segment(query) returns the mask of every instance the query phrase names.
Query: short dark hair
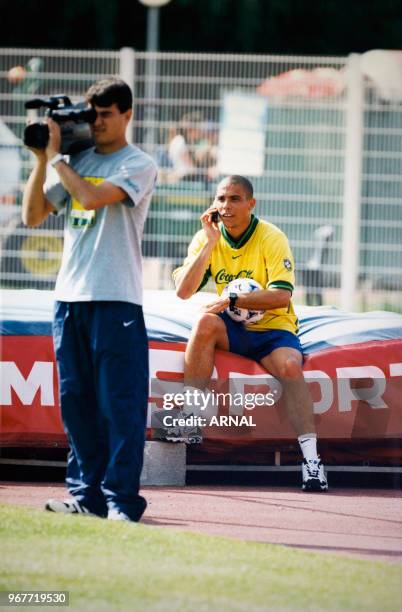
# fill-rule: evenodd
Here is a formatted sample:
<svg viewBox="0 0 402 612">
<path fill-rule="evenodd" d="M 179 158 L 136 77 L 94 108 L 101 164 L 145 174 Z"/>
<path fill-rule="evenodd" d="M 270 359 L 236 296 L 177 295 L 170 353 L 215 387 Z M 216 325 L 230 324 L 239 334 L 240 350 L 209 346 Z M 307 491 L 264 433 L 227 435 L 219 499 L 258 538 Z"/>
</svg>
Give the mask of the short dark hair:
<svg viewBox="0 0 402 612">
<path fill-rule="evenodd" d="M 93 106 L 108 107 L 115 103 L 121 113 L 122 113 L 132 108 L 133 102 L 133 97 L 130 87 L 121 79 L 117 77 L 112 77 L 103 79 L 93 84 L 88 90 L 86 94 L 86 101 Z"/>
<path fill-rule="evenodd" d="M 243 176 L 239 175 L 230 175 L 222 179 L 230 182 L 228 183 L 239 184 L 244 188 L 245 192 L 246 190 L 247 195 L 250 199 L 253 198 L 253 186 L 249 179 Z"/>
</svg>

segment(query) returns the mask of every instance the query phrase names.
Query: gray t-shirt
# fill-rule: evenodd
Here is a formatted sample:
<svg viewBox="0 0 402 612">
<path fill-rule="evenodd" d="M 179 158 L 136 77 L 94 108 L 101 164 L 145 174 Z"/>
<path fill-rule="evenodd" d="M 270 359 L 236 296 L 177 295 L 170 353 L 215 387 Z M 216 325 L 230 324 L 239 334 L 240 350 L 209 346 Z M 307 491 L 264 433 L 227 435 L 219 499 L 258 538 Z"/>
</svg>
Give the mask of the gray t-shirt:
<svg viewBox="0 0 402 612">
<path fill-rule="evenodd" d="M 55 294 L 56 299 L 62 301 L 123 301 L 142 305 L 142 285 L 141 242 L 144 224 L 156 180 L 157 170 L 153 159 L 134 145 L 128 145 L 118 151 L 108 155 L 96 154 L 94 147 L 71 157 L 70 165 L 82 178 L 96 184 L 105 180 L 123 189 L 128 197 L 124 200 L 96 210 L 86 210 L 66 192 L 57 174 L 47 179 L 44 189 L 45 196 L 59 212 L 65 207 L 66 218 L 64 234 L 64 246 L 61 266 L 56 283 Z"/>
</svg>

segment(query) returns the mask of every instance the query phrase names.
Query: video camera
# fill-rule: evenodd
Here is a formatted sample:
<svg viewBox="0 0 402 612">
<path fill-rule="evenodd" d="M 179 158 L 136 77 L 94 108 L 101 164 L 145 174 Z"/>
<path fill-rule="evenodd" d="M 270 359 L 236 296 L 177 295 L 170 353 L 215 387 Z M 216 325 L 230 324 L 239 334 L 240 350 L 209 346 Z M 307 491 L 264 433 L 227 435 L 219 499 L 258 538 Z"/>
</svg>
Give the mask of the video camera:
<svg viewBox="0 0 402 612">
<path fill-rule="evenodd" d="M 94 145 L 89 124 L 94 123 L 97 115 L 95 109 L 85 105 L 85 103 L 72 104 L 68 96 L 63 94 L 59 94 L 45 98 L 38 98 L 27 101 L 25 104 L 25 109 L 38 109 L 43 107 L 47 109 L 45 115 L 55 121 L 60 125 L 61 133 L 61 153 L 70 155 L 88 149 Z M 40 149 L 45 149 L 48 143 L 49 137 L 49 130 L 47 124 L 39 121 L 28 125 L 25 129 L 24 134 L 24 144 L 29 147 Z"/>
</svg>

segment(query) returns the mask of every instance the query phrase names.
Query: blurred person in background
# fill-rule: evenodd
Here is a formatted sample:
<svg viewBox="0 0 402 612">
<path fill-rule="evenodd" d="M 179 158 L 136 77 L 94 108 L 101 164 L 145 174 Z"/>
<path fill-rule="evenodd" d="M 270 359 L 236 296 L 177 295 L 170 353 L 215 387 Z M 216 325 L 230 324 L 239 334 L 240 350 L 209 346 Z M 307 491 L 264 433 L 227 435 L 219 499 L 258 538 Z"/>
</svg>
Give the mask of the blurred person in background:
<svg viewBox="0 0 402 612">
<path fill-rule="evenodd" d="M 215 156 L 210 139 L 210 124 L 204 120 L 203 116 L 199 111 L 194 111 L 183 115 L 178 128 L 171 135 L 168 144 L 168 158 L 171 166 L 170 177 L 171 182 L 182 181 L 206 181 L 211 180 L 209 170 L 210 165 L 215 165 L 214 156 Z"/>
</svg>

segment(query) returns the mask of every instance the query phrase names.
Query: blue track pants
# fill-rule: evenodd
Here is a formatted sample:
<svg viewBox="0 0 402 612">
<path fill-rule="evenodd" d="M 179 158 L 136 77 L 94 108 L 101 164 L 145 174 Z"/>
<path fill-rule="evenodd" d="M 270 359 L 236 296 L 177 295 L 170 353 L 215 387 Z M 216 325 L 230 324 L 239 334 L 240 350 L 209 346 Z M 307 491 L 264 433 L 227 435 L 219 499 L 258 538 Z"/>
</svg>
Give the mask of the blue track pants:
<svg viewBox="0 0 402 612">
<path fill-rule="evenodd" d="M 100 516 L 106 516 L 108 509 L 119 509 L 135 521 L 139 520 L 146 506 L 144 498 L 139 495 L 139 481 L 143 463 L 148 395 L 148 345 L 143 315 L 141 306 L 124 302 L 100 301 L 96 302 L 56 302 L 53 328 L 54 342 L 58 368 L 62 417 L 70 445 L 66 481 L 70 493 L 92 512 Z"/>
</svg>

